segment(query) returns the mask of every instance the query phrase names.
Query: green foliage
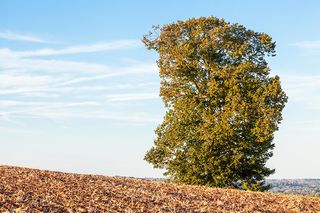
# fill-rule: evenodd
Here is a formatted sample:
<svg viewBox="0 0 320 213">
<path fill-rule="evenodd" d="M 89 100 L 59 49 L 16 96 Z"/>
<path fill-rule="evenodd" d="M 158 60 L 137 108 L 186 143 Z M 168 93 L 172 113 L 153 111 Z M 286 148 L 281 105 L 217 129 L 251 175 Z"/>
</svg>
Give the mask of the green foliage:
<svg viewBox="0 0 320 213">
<path fill-rule="evenodd" d="M 155 145 L 145 154 L 145 159 L 156 168 L 161 168 L 166 170 L 165 174 L 171 177 L 174 181 L 182 183 L 220 187 L 233 187 L 254 190 L 264 190 L 268 188 L 264 183 L 264 178 L 275 171 L 265 166 L 266 161 L 272 156 L 273 142 L 273 136 L 282 118 L 281 113 L 288 98 L 281 88 L 279 76 L 270 77 L 265 56 L 275 56 L 275 43 L 268 34 L 255 32 L 237 24 L 231 24 L 221 19 L 211 17 L 197 19 L 193 18 L 185 21 L 154 27 L 154 31 L 145 36 L 143 41 L 148 49 L 152 49 L 158 52 L 161 83 L 160 94 L 165 104 L 167 111 L 163 121 L 156 130 Z"/>
</svg>

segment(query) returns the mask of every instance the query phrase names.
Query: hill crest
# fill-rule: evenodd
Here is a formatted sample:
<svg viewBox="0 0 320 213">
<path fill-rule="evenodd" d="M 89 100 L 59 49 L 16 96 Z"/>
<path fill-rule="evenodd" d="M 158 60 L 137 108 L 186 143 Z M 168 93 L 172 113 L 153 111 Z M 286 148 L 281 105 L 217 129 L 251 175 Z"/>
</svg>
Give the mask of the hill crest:
<svg viewBox="0 0 320 213">
<path fill-rule="evenodd" d="M 192 186 L 127 178 L 112 177 L 97 175 L 87 175 L 67 173 L 7 166 L 0 166 L 0 211 L 10 211 L 31 212 L 29 210 L 45 212 L 147 212 L 262 212 L 315 212 L 320 211 L 320 198 L 307 196 L 285 195 L 257 192 L 249 192 L 232 189 L 227 189 L 211 188 L 200 186 Z"/>
</svg>

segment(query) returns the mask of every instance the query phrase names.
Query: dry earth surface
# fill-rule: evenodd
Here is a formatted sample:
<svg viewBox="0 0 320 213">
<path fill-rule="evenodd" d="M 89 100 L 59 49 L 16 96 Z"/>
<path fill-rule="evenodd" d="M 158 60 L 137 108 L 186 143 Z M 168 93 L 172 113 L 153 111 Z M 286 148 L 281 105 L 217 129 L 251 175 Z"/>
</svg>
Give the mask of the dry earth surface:
<svg viewBox="0 0 320 213">
<path fill-rule="evenodd" d="M 229 189 L 209 188 L 205 187 L 181 185 L 128 178 L 111 177 L 95 175 L 86 175 L 65 173 L 7 166 L 0 166 L 0 212 L 320 212 L 320 198 L 305 196 L 282 195 L 267 193 L 251 192 Z"/>
</svg>

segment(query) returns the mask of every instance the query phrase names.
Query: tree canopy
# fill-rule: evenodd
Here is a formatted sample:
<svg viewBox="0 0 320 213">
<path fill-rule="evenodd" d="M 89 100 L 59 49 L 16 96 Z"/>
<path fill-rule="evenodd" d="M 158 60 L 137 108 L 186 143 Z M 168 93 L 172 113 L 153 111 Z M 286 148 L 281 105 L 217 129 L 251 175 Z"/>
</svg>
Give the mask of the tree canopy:
<svg viewBox="0 0 320 213">
<path fill-rule="evenodd" d="M 220 187 L 233 187 L 254 190 L 264 190 L 268 188 L 264 181 L 264 177 L 271 175 L 276 170 L 265 167 L 266 162 L 272 155 L 274 134 L 282 119 L 282 111 L 288 98 L 281 87 L 279 76 L 270 76 L 270 70 L 266 61 L 266 56 L 275 56 L 275 43 L 269 35 L 250 30 L 239 24 L 233 24 L 214 17 L 201 17 L 155 27 L 153 31 L 143 37 L 143 41 L 147 48 L 154 50 L 159 54 L 158 64 L 161 81 L 160 94 L 167 109 L 163 122 L 157 127 L 154 145 L 145 155 L 145 159 L 155 167 L 165 169 L 165 173 L 174 181 L 182 183 Z"/>
</svg>

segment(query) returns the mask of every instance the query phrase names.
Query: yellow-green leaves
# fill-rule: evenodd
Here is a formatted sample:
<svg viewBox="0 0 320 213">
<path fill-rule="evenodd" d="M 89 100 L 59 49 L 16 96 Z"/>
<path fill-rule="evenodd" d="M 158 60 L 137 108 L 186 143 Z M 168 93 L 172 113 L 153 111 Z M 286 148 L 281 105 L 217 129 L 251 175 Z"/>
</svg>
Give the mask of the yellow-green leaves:
<svg viewBox="0 0 320 213">
<path fill-rule="evenodd" d="M 251 31 L 238 24 L 231 24 L 221 19 L 210 17 L 206 18 L 202 17 L 198 19 L 193 18 L 188 20 L 157 27 L 155 31 L 145 36 L 143 40 L 147 48 L 155 50 L 159 53 L 158 65 L 160 69 L 161 85 L 160 94 L 168 110 L 163 122 L 156 130 L 157 137 L 153 148 L 147 152 L 145 159 L 156 167 L 166 169 L 166 174 L 176 181 L 184 183 L 223 187 L 224 186 L 255 190 L 265 190 L 264 178 L 275 171 L 265 166 L 266 161 L 272 156 L 273 142 L 273 136 L 282 118 L 281 113 L 288 98 L 281 88 L 279 76 L 270 77 L 265 56 L 273 56 L 275 52 L 275 43 L 268 34 Z"/>
</svg>

